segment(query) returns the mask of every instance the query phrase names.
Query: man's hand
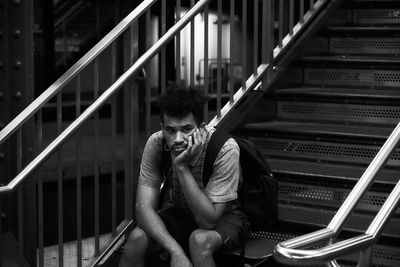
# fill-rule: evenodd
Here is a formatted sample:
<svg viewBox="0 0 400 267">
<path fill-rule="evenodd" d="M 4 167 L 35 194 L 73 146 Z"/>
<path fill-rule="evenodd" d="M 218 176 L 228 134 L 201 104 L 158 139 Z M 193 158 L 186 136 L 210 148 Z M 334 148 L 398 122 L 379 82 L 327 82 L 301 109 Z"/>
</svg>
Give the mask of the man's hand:
<svg viewBox="0 0 400 267">
<path fill-rule="evenodd" d="M 193 160 L 200 152 L 202 147 L 206 140 L 206 134 L 204 131 L 200 131 L 199 128 L 196 128 L 193 133 L 189 136 L 188 141 L 188 145 L 186 149 L 176 157 L 173 161 L 173 163 L 177 168 L 188 167 L 189 165 Z"/>
<path fill-rule="evenodd" d="M 171 267 L 191 267 L 193 266 L 185 254 L 186 253 L 180 253 L 178 254 L 171 254 Z"/>
</svg>

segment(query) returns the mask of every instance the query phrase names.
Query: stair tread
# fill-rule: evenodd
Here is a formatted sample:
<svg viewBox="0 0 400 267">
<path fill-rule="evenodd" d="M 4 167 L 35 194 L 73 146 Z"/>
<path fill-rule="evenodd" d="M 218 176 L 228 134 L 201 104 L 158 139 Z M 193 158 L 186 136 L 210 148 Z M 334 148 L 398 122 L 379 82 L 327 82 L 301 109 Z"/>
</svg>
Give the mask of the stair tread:
<svg viewBox="0 0 400 267">
<path fill-rule="evenodd" d="M 296 122 L 275 120 L 275 121 L 252 123 L 247 124 L 242 128 L 246 130 L 261 131 L 280 133 L 295 133 L 304 135 L 308 133 L 315 135 L 328 135 L 343 136 L 355 138 L 368 138 L 385 139 L 389 136 L 392 131 L 392 129 L 384 127 L 353 125 L 329 124 L 324 123 L 308 122 Z"/>
<path fill-rule="evenodd" d="M 312 87 L 301 87 L 297 88 L 287 88 L 283 89 L 275 90 L 275 96 L 291 96 L 295 97 L 300 96 L 313 97 L 325 97 L 329 98 L 334 97 L 340 97 L 370 100 L 385 100 L 396 101 L 400 100 L 400 90 L 376 89 L 350 88 L 337 88 L 332 87 L 328 88 Z"/>
<path fill-rule="evenodd" d="M 400 28 L 400 26 L 388 26 L 384 25 L 386 26 L 331 26 L 326 28 L 326 32 L 329 34 L 334 34 L 347 35 L 352 34 L 352 36 L 356 36 L 354 35 L 360 36 L 360 35 L 369 37 L 375 35 L 380 35 L 378 36 L 386 35 L 390 35 L 399 36 Z"/>
<path fill-rule="evenodd" d="M 302 58 L 302 61 L 306 63 L 350 63 L 355 64 L 353 63 L 370 64 L 383 64 L 393 66 L 400 67 L 400 57 L 392 56 L 375 56 L 367 55 L 369 56 L 341 55 L 324 55 L 320 56 L 307 56 Z"/>
<path fill-rule="evenodd" d="M 366 167 L 360 166 L 326 163 L 305 161 L 294 159 L 283 159 L 269 158 L 268 160 L 274 173 L 279 174 L 289 174 L 297 176 L 306 176 L 319 177 L 322 179 L 337 179 L 351 181 L 358 181 L 366 169 Z M 375 181 L 379 183 L 391 185 L 397 183 L 399 175 L 399 170 L 384 169 L 378 173 Z"/>
</svg>

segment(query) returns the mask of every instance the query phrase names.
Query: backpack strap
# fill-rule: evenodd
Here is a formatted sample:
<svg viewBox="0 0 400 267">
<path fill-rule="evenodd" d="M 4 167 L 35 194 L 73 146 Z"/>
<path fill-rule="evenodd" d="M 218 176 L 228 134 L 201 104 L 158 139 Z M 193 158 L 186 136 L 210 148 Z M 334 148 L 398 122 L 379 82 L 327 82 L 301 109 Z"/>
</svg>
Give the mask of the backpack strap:
<svg viewBox="0 0 400 267">
<path fill-rule="evenodd" d="M 202 178 L 203 182 L 203 185 L 205 188 L 212 174 L 213 170 L 214 163 L 218 154 L 222 147 L 225 143 L 231 136 L 227 133 L 223 131 L 216 129 L 212 135 L 211 136 L 209 141 L 207 145 L 204 162 Z"/>
</svg>

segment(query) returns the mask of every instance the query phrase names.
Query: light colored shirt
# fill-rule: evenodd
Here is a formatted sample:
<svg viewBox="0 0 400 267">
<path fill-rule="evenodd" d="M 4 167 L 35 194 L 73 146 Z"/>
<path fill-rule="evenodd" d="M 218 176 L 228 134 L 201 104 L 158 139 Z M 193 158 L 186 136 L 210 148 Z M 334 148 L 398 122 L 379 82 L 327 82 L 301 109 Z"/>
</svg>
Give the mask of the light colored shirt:
<svg viewBox="0 0 400 267">
<path fill-rule="evenodd" d="M 214 163 L 212 174 L 205 188 L 202 181 L 202 174 L 206 149 L 212 134 L 216 129 L 206 126 L 205 130 L 207 134 L 205 143 L 202 148 L 198 156 L 191 164 L 191 172 L 199 187 L 213 203 L 224 202 L 228 202 L 237 199 L 237 193 L 239 181 L 241 178 L 241 172 L 239 160 L 240 151 L 236 141 L 232 138 L 228 139 L 222 147 L 218 154 Z M 140 170 L 138 184 L 159 189 L 163 181 L 164 176 L 162 168 L 162 162 L 163 147 L 165 142 L 162 130 L 152 134 L 148 140 L 144 149 Z M 172 183 L 172 203 L 177 206 L 189 212 L 190 212 L 176 174 L 172 169 L 167 177 Z"/>
</svg>

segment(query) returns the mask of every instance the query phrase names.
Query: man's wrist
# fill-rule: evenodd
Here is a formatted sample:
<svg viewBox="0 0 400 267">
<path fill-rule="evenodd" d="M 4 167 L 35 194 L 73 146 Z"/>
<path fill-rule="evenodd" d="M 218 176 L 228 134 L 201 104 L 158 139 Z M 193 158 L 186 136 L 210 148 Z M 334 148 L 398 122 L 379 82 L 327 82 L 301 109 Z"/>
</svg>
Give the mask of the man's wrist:
<svg viewBox="0 0 400 267">
<path fill-rule="evenodd" d="M 189 171 L 190 173 L 190 167 L 188 165 L 184 164 L 174 164 L 175 170 L 178 172 L 185 173 L 183 172 L 187 172 Z"/>
</svg>

